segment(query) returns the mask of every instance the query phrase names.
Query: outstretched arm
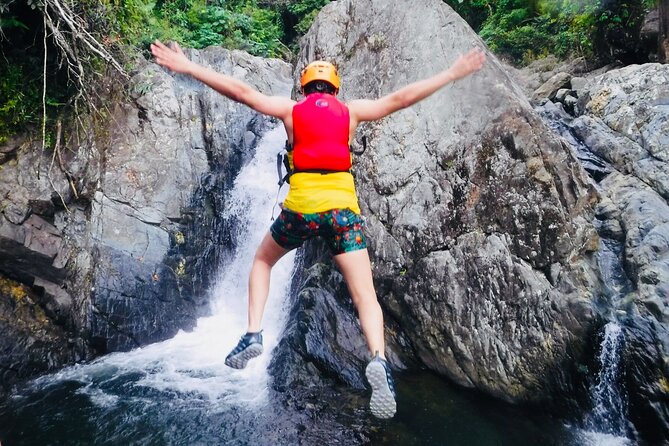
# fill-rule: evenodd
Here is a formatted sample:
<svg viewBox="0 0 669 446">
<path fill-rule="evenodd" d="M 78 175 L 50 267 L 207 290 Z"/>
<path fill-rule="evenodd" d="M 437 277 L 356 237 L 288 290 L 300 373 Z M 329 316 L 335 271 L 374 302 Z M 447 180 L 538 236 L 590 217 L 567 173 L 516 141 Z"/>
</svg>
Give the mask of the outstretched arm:
<svg viewBox="0 0 669 446">
<path fill-rule="evenodd" d="M 235 101 L 245 104 L 258 112 L 284 120 L 290 117 L 294 103 L 290 98 L 278 96 L 268 96 L 258 91 L 244 82 L 202 66 L 189 60 L 182 51 L 178 44 L 174 43 L 169 47 L 157 40 L 151 46 L 151 51 L 157 63 L 162 66 L 177 73 L 186 74 L 204 83 L 218 92 Z"/>
<path fill-rule="evenodd" d="M 481 68 L 485 60 L 485 55 L 480 49 L 476 48 L 459 57 L 451 67 L 429 78 L 412 83 L 396 91 L 376 100 L 354 100 L 347 104 L 352 118 L 357 122 L 378 120 L 401 109 L 406 108 L 424 99 L 449 83 L 465 77 Z"/>
</svg>

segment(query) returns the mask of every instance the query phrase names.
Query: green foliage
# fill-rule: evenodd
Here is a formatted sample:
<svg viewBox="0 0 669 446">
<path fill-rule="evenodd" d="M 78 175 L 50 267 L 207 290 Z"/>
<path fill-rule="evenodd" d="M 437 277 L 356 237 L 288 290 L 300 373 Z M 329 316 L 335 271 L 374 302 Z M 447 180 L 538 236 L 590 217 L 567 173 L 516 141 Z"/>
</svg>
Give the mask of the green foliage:
<svg viewBox="0 0 669 446">
<path fill-rule="evenodd" d="M 585 2 L 580 0 L 446 0 L 480 35 L 493 51 L 507 55 L 519 63 L 526 63 L 550 53 L 559 57 L 578 56 L 596 56 L 607 58 L 613 54 L 634 53 L 640 25 L 646 10 L 656 4 L 657 0 L 594 0 Z"/>
<path fill-rule="evenodd" d="M 0 17 L 0 34 L 5 34 L 3 33 L 9 32 L 14 28 L 21 28 L 27 31 L 28 27 L 24 23 L 18 20 L 14 17 Z"/>
<path fill-rule="evenodd" d="M 239 6 L 232 12 L 227 31 L 225 35 L 224 46 L 243 49 L 253 54 L 273 57 L 281 55 L 283 48 L 281 41 L 283 31 L 279 14 L 268 9 L 259 8 L 254 0 Z"/>
<path fill-rule="evenodd" d="M 31 88 L 25 89 L 23 68 L 18 65 L 0 65 L 0 144 L 5 142 L 8 136 L 12 135 L 17 128 L 21 128 L 25 123 L 34 119 L 34 106 L 38 104 L 33 84 Z"/>
<path fill-rule="evenodd" d="M 42 78 L 34 71 L 35 67 L 30 65 L 31 61 L 13 61 L 0 65 L 0 144 L 6 142 L 9 137 L 29 126 L 38 126 L 43 118 L 42 89 Z M 48 90 L 45 99 L 45 103 L 47 114 L 47 128 L 53 123 L 53 118 L 66 103 L 70 93 L 65 86 L 57 86 Z M 49 78 L 48 82 L 53 82 L 54 78 Z"/>
<path fill-rule="evenodd" d="M 306 33 L 312 24 L 315 18 L 322 7 L 329 3 L 330 0 L 301 0 L 295 2 L 288 6 L 288 11 L 296 18 L 296 22 L 294 29 L 297 35 L 302 35 Z"/>
<path fill-rule="evenodd" d="M 147 48 L 149 43 L 157 39 L 164 41 L 175 40 L 188 47 L 201 48 L 213 45 L 219 45 L 229 48 L 243 49 L 255 55 L 270 57 L 281 55 L 283 50 L 283 28 L 279 12 L 266 8 L 260 7 L 256 0 L 234 1 L 176 0 L 165 0 L 157 2 L 142 0 L 106 0 L 105 6 L 109 9 L 112 28 L 125 43 L 135 46 Z"/>
<path fill-rule="evenodd" d="M 243 49 L 255 55 L 274 57 L 287 57 L 286 48 L 295 46 L 297 39 L 307 31 L 317 14 L 331 0 L 296 0 L 274 6 L 255 0 L 161 0 L 157 1 L 139 0 L 104 0 L 102 4 L 107 8 L 112 33 L 124 42 L 131 45 L 146 48 L 154 39 L 178 41 L 186 47 L 201 48 L 212 45 L 219 45 L 229 48 Z"/>
<path fill-rule="evenodd" d="M 492 11 L 492 6 L 489 0 L 443 0 L 447 3 L 478 33 Z"/>
<path fill-rule="evenodd" d="M 156 39 L 178 41 L 184 46 L 198 48 L 215 45 L 246 50 L 254 55 L 290 58 L 289 48 L 295 51 L 299 38 L 307 32 L 317 14 L 331 0 L 69 0 L 68 4 L 89 27 L 89 31 L 107 47 L 132 53 L 138 49 L 148 55 L 149 44 Z M 446 0 L 481 36 L 493 51 L 507 55 L 518 63 L 526 63 L 550 53 L 562 57 L 578 55 L 617 58 L 626 61 L 635 54 L 638 33 L 645 11 L 657 5 L 659 0 Z M 36 45 L 43 37 L 39 0 L 7 1 L 0 0 L 0 54 L 7 63 L 0 65 L 0 144 L 11 133 L 40 122 L 42 109 L 41 45 Z M 47 101 L 48 114 L 52 115 L 69 100 L 72 90 L 67 73 L 60 63 L 55 45 L 51 42 L 49 51 Z M 87 69 L 101 73 L 105 68 L 104 61 L 86 58 Z M 121 58 L 126 64 L 134 58 Z"/>
</svg>

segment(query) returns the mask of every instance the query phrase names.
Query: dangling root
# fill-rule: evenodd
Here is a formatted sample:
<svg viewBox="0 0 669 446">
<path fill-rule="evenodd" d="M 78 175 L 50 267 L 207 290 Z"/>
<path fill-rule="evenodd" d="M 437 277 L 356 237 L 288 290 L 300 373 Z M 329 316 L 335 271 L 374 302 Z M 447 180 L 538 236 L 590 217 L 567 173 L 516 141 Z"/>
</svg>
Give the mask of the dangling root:
<svg viewBox="0 0 669 446">
<path fill-rule="evenodd" d="M 43 110 L 42 123 L 42 155 L 46 147 L 46 83 L 47 39 L 52 38 L 60 54 L 60 64 L 65 63 L 68 72 L 77 87 L 77 93 L 71 100 L 74 106 L 77 123 L 82 123 L 79 114 L 79 101 L 83 99 L 86 108 L 95 112 L 99 112 L 91 95 L 96 95 L 91 86 L 95 84 L 87 78 L 93 71 L 91 67 L 93 59 L 97 57 L 101 58 L 125 78 L 130 78 L 121 65 L 107 49 L 94 37 L 86 29 L 87 23 L 85 19 L 72 10 L 73 3 L 66 0 L 42 0 L 40 6 L 44 19 L 44 58 L 42 106 Z M 51 174 L 55 161 L 58 161 L 58 166 L 65 175 L 76 199 L 78 195 L 72 176 L 63 162 L 60 151 L 62 124 L 60 118 L 56 125 L 56 135 L 51 163 L 47 172 L 47 177 L 52 187 L 57 193 L 66 211 L 70 212 L 64 198 L 54 185 Z M 37 175 L 39 179 L 41 167 L 41 161 L 37 168 Z"/>
<path fill-rule="evenodd" d="M 96 40 L 85 28 L 85 21 L 75 14 L 66 3 L 63 3 L 59 0 L 43 0 L 46 23 L 56 43 L 66 57 L 69 69 L 76 75 L 80 86 L 84 86 L 85 71 L 81 62 L 81 57 L 86 57 L 86 53 L 90 52 L 100 57 L 116 69 L 122 75 L 127 78 L 128 76 L 123 68 L 101 43 Z M 61 29 L 61 24 L 65 25 L 67 29 Z M 83 44 L 84 48 L 79 48 L 79 44 Z"/>
</svg>

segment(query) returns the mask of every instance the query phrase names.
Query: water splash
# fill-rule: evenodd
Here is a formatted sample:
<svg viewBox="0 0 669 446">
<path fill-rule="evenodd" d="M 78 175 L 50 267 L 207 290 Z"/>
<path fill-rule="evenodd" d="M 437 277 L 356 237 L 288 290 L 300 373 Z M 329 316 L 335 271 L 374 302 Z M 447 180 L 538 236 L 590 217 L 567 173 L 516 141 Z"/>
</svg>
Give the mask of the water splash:
<svg viewBox="0 0 669 446">
<path fill-rule="evenodd" d="M 253 160 L 242 169 L 226 199 L 230 207 L 228 211 L 240 224 L 236 253 L 228 264 L 223 266 L 220 276 L 212 290 L 212 315 L 199 319 L 195 329 L 190 332 L 179 332 L 174 338 L 125 353 L 114 353 L 87 364 L 73 366 L 35 380 L 25 392 L 48 392 L 67 383 L 76 384 L 75 394 L 86 396 L 96 407 L 107 408 L 128 403 L 127 397 L 147 406 L 158 403 L 162 398 L 144 397 L 157 394 L 188 404 L 206 402 L 209 411 L 226 411 L 232 406 L 252 407 L 266 404 L 269 378 L 267 366 L 285 322 L 284 302 L 288 293 L 295 255 L 290 253 L 276 265 L 273 271 L 272 284 L 266 310 L 264 341 L 265 353 L 252 362 L 243 370 L 234 370 L 224 365 L 225 355 L 234 347 L 246 328 L 247 304 L 247 280 L 255 250 L 268 229 L 277 195 L 275 157 L 287 137 L 282 126 L 266 133 L 258 146 Z"/>
</svg>

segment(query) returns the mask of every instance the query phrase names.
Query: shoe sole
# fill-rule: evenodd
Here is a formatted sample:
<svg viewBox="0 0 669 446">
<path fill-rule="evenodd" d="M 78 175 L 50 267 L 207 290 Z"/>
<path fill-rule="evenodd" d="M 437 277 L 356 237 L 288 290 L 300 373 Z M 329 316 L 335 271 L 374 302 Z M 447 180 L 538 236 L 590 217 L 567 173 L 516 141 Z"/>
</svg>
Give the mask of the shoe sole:
<svg viewBox="0 0 669 446">
<path fill-rule="evenodd" d="M 366 376 L 368 381 L 372 388 L 372 393 L 369 405 L 372 414 L 376 417 L 382 419 L 392 418 L 396 411 L 396 402 L 393 394 L 389 387 L 384 366 L 379 362 L 371 362 L 366 369 Z"/>
<path fill-rule="evenodd" d="M 230 367 L 237 369 L 241 369 L 245 368 L 249 360 L 258 356 L 263 352 L 263 345 L 256 343 L 251 345 L 241 352 L 235 355 L 227 357 L 225 361 L 225 364 Z"/>
</svg>

